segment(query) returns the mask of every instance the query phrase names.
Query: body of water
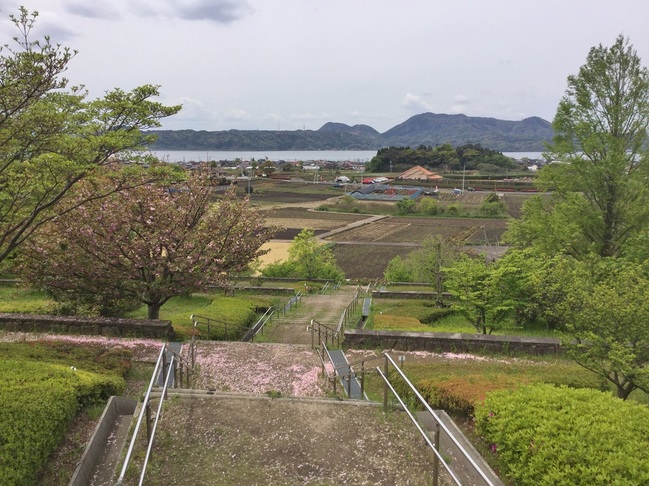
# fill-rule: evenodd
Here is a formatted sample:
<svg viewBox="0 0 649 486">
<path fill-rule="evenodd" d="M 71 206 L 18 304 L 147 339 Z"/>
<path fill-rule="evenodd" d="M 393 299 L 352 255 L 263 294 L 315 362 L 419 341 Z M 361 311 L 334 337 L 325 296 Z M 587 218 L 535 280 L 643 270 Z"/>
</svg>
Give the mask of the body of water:
<svg viewBox="0 0 649 486">
<path fill-rule="evenodd" d="M 282 160 L 290 162 L 296 161 L 307 162 L 328 161 L 365 163 L 370 161 L 376 155 L 377 151 L 356 151 L 352 150 L 328 151 L 188 151 L 156 150 L 151 152 L 162 160 L 169 162 L 186 162 L 195 161 L 199 162 L 220 161 L 233 161 L 237 159 L 244 161 L 261 161 L 265 160 L 278 161 Z M 505 155 L 519 160 L 523 158 L 536 159 L 541 159 L 541 152 L 504 152 Z"/>
<path fill-rule="evenodd" d="M 300 161 L 304 162 L 315 161 L 333 161 L 368 162 L 376 155 L 377 151 L 272 151 L 174 151 L 156 150 L 151 152 L 162 160 L 170 162 L 209 161 L 233 161 L 236 159 L 243 161 L 249 161 L 253 159 L 256 161 L 268 160 L 275 161 L 283 160 L 289 162 Z"/>
</svg>

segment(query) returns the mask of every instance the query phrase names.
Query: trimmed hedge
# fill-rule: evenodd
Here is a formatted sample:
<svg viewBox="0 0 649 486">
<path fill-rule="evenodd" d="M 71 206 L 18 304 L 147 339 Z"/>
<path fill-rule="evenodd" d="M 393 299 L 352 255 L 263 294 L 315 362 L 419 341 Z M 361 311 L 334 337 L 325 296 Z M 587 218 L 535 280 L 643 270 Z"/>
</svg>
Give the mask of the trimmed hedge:
<svg viewBox="0 0 649 486">
<path fill-rule="evenodd" d="M 476 426 L 498 458 L 504 473 L 517 485 L 627 485 L 649 484 L 649 409 L 645 406 L 622 401 L 610 394 L 586 389 L 573 389 L 543 384 L 522 387 L 513 391 L 500 391 L 489 394 L 482 406 L 476 408 Z"/>
<path fill-rule="evenodd" d="M 560 360 L 556 361 L 506 360 L 476 357 L 476 359 L 463 359 L 445 360 L 439 364 L 433 365 L 410 363 L 406 364 L 408 376 L 427 402 L 433 407 L 443 409 L 451 413 L 470 417 L 474 415 L 474 409 L 480 405 L 489 393 L 498 390 L 513 390 L 522 385 L 538 383 L 549 383 L 555 385 L 563 385 L 573 388 L 584 388 L 606 390 L 608 385 L 601 378 L 569 361 Z M 398 379 L 394 384 L 399 393 L 409 397 L 408 388 Z"/>
<path fill-rule="evenodd" d="M 105 399 L 121 391 L 125 383 L 120 374 L 124 369 L 121 356 L 116 360 L 104 361 L 112 370 L 102 369 L 102 356 L 96 349 L 77 350 L 57 349 L 55 344 L 42 345 L 32 343 L 26 344 L 2 344 L 3 358 L 0 362 L 0 485 L 32 485 L 47 459 L 63 437 L 76 413 L 83 404 Z"/>
</svg>

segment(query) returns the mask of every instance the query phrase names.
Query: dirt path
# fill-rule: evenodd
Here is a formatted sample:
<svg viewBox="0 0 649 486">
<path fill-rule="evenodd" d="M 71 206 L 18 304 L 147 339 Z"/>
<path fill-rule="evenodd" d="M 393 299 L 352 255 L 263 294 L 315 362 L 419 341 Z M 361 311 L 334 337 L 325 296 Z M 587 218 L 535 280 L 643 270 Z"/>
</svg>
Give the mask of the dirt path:
<svg viewBox="0 0 649 486">
<path fill-rule="evenodd" d="M 307 328 L 312 319 L 333 328 L 337 327 L 341 316 L 344 310 L 352 301 L 357 290 L 357 286 L 343 286 L 338 289 L 324 294 L 315 294 L 303 296 L 297 308 L 273 322 L 265 333 L 266 342 L 293 344 L 311 344 L 311 336 Z"/>
</svg>

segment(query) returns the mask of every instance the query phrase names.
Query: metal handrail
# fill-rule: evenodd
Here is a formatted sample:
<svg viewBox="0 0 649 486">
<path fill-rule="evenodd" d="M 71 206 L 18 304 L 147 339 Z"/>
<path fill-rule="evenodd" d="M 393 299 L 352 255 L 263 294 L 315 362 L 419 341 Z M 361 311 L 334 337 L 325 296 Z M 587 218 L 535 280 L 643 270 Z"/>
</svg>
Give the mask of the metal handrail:
<svg viewBox="0 0 649 486">
<path fill-rule="evenodd" d="M 478 473 L 488 486 L 495 486 L 489 478 L 448 428 L 430 406 L 406 376 L 397 364 L 387 352 L 383 354 L 386 360 L 386 371 L 387 369 L 387 362 L 391 362 L 395 369 L 419 401 L 435 420 L 437 424 L 441 427 L 453 443 Z M 377 370 L 387 386 L 397 398 L 406 411 L 407 408 L 382 371 L 377 366 Z M 449 472 L 457 484 L 461 484 L 451 471 L 445 461 L 434 448 L 436 454 Z M 428 436 L 423 431 L 412 415 L 408 412 L 411 419 L 423 435 Z M 387 395 L 384 399 L 384 404 L 387 404 Z M 427 441 L 430 446 L 430 441 L 427 437 Z"/>
<path fill-rule="evenodd" d="M 377 371 L 378 373 L 395 396 L 403 409 L 407 414 L 428 445 L 433 451 L 435 455 L 444 466 L 445 468 L 457 485 L 462 486 L 460 481 L 447 464 L 441 454 L 437 449 L 426 432 L 422 428 L 417 421 L 391 384 L 388 379 L 377 366 Z"/>
<path fill-rule="evenodd" d="M 337 329 L 333 329 L 333 328 L 312 319 L 307 327 L 307 331 L 311 331 L 311 345 L 312 349 L 315 348 L 315 333 L 318 332 L 318 341 L 321 341 L 322 330 L 324 327 L 325 342 L 331 335 L 331 345 L 336 344 L 340 347 L 340 333 Z M 336 343 L 333 343 L 335 339 Z"/>
<path fill-rule="evenodd" d="M 357 290 L 354 297 L 350 303 L 343 311 L 339 320 L 337 328 L 337 332 L 341 332 L 343 327 L 345 326 L 350 315 L 354 313 L 356 309 L 356 305 L 360 297 L 360 288 L 361 287 L 357 286 Z"/>
<path fill-rule="evenodd" d="M 207 335 L 209 340 L 211 336 L 212 326 L 218 329 L 222 329 L 225 333 L 226 339 L 228 335 L 228 331 L 238 331 L 236 332 L 246 331 L 249 329 L 248 327 L 229 323 L 225 321 L 219 320 L 212 317 L 204 316 L 196 314 L 192 314 L 190 318 L 193 322 L 194 331 L 196 329 L 198 324 L 204 322 L 207 326 Z"/>
<path fill-rule="evenodd" d="M 171 358 L 167 374 L 165 378 L 164 385 L 153 425 L 149 439 L 146 453 L 142 467 L 142 470 L 138 486 L 143 486 L 145 476 L 153 445 L 153 442 L 158 423 L 161 415 L 164 398 L 166 395 L 170 377 L 175 357 L 175 352 Z"/>
<path fill-rule="evenodd" d="M 163 361 L 163 357 L 166 350 L 166 345 L 163 345 L 156 363 L 149 386 L 147 389 L 133 434 L 125 457 L 123 466 L 119 476 L 115 484 L 118 486 L 122 484 L 133 450 L 136 440 L 150 397 L 159 369 Z"/>
<path fill-rule="evenodd" d="M 266 323 L 271 319 L 275 312 L 275 308 L 271 306 L 259 319 L 253 326 L 249 328 L 245 335 L 242 337 L 241 341 L 247 342 L 252 341 L 257 334 L 262 331 Z"/>
</svg>

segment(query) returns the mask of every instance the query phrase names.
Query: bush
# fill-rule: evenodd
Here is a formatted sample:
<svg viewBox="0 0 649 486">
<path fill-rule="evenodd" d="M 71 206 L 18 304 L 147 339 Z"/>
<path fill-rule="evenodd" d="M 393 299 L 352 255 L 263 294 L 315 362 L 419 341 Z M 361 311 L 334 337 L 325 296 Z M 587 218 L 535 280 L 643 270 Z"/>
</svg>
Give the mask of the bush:
<svg viewBox="0 0 649 486">
<path fill-rule="evenodd" d="M 409 198 L 407 199 L 403 199 L 397 202 L 395 206 L 398 214 L 403 215 L 409 214 L 414 212 L 416 204 L 414 200 Z"/>
<path fill-rule="evenodd" d="M 125 383 L 119 373 L 129 368 L 120 364 L 125 355 L 115 358 L 110 351 L 58 343 L 43 345 L 32 343 L 27 344 L 18 343 L 0 345 L 3 357 L 0 364 L 0 485 L 35 485 L 37 475 L 45 463 L 47 458 L 61 440 L 81 405 L 107 399 L 111 395 L 120 393 Z M 108 363 L 115 369 L 111 372 L 103 366 L 101 362 Z"/>
<path fill-rule="evenodd" d="M 644 406 L 620 400 L 607 393 L 583 389 L 572 389 L 541 384 L 518 388 L 514 391 L 495 392 L 488 395 L 483 406 L 476 408 L 476 427 L 498 456 L 506 475 L 517 485 L 571 485 L 575 484 L 610 485 L 649 484 L 649 450 L 646 446 L 649 440 L 649 410 Z"/>
<path fill-rule="evenodd" d="M 439 207 L 438 203 L 435 199 L 429 198 L 423 198 L 419 203 L 419 211 L 423 214 L 433 216 L 439 213 Z"/>
</svg>

